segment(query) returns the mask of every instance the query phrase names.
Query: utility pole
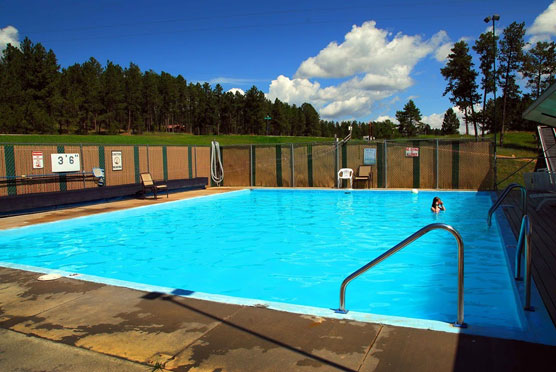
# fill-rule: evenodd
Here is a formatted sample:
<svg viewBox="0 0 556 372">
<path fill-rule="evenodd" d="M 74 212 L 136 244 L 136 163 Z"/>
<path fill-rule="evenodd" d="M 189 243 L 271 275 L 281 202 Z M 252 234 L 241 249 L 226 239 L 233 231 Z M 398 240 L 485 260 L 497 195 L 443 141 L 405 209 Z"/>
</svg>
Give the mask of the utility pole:
<svg viewBox="0 0 556 372">
<path fill-rule="evenodd" d="M 485 18 L 484 21 L 486 23 L 492 22 L 493 48 L 493 76 L 494 90 L 493 89 L 494 102 L 493 125 L 494 135 L 494 189 L 497 190 L 497 136 L 496 113 L 496 59 L 497 47 L 495 29 L 495 21 L 500 20 L 500 16 L 496 14 Z"/>
</svg>

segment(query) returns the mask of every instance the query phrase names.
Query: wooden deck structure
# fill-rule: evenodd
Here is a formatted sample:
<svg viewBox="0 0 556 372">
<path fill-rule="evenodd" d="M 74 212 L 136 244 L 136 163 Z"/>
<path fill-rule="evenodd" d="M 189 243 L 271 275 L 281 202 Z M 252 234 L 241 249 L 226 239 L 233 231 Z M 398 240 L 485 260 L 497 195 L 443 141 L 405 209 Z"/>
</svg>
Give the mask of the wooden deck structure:
<svg viewBox="0 0 556 372">
<path fill-rule="evenodd" d="M 556 324 L 556 204 L 545 205 L 537 212 L 536 208 L 543 198 L 530 197 L 535 194 L 528 193 L 528 205 L 527 212 L 530 219 L 532 234 L 532 273 L 535 283 L 553 323 Z M 517 239 L 519 235 L 521 224 L 521 220 L 520 195 L 519 190 L 513 190 L 507 197 L 502 205 L 511 205 L 512 207 L 503 208 L 512 230 Z"/>
</svg>

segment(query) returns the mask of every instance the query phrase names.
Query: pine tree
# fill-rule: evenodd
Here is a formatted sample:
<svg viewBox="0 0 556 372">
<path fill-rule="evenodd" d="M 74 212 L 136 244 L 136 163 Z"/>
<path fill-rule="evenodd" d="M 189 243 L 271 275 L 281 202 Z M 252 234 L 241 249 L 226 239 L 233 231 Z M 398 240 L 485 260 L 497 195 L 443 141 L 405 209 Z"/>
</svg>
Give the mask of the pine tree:
<svg viewBox="0 0 556 372">
<path fill-rule="evenodd" d="M 177 87 L 175 83 L 175 78 L 171 75 L 163 71 L 158 78 L 158 85 L 160 100 L 160 114 L 159 131 L 166 131 L 169 127 L 170 124 L 174 125 L 174 115 L 176 110 L 178 94 Z"/>
<path fill-rule="evenodd" d="M 143 86 L 143 116 L 145 119 L 146 127 L 147 131 L 154 131 L 158 119 L 157 114 L 160 109 L 160 102 L 161 100 L 158 88 L 159 79 L 157 73 L 151 70 L 144 72 L 142 80 L 143 80 L 142 88 Z"/>
<path fill-rule="evenodd" d="M 507 101 L 514 100 L 519 97 L 520 91 L 516 81 L 515 73 L 520 69 L 522 62 L 524 58 L 523 53 L 523 49 L 525 45 L 524 39 L 525 31 L 524 23 L 519 23 L 514 22 L 503 30 L 503 37 L 500 42 L 500 60 L 501 64 L 500 68 L 503 97 L 502 114 L 502 120 L 499 145 L 502 146 L 507 116 Z"/>
<path fill-rule="evenodd" d="M 473 64 L 466 41 L 459 41 L 454 44 L 445 67 L 441 69 L 441 73 L 448 82 L 448 85 L 444 91 L 443 95 L 450 93 L 450 101 L 458 107 L 464 114 L 466 125 L 466 134 L 469 135 L 469 120 L 473 121 L 475 132 L 475 137 L 478 138 L 478 131 L 475 112 L 474 105 L 480 98 L 477 92 L 477 85 L 475 81 L 477 76 L 477 72 L 473 70 Z"/>
<path fill-rule="evenodd" d="M 498 36 L 493 36 L 493 32 L 486 32 L 481 34 L 479 38 L 474 44 L 473 49 L 479 55 L 480 61 L 480 65 L 479 67 L 482 73 L 481 84 L 483 91 L 482 125 L 481 126 L 483 137 L 486 125 L 486 106 L 487 100 L 486 98 L 488 93 L 494 92 L 495 86 L 495 82 L 493 66 L 498 49 L 494 47 L 496 42 L 497 44 Z"/>
<path fill-rule="evenodd" d="M 556 44 L 554 41 L 550 42 L 537 42 L 535 46 L 526 53 L 522 67 L 521 72 L 527 80 L 527 87 L 531 88 L 534 97 L 538 98 L 544 90 L 554 83 L 556 71 Z"/>
<path fill-rule="evenodd" d="M 399 123 L 398 129 L 399 133 L 403 136 L 409 137 L 417 135 L 417 129 L 420 125 L 421 119 L 421 115 L 420 111 L 416 106 L 412 100 L 409 100 L 407 104 L 404 107 L 402 111 L 396 111 L 396 118 Z"/>
<path fill-rule="evenodd" d="M 81 131 L 88 134 L 89 128 L 93 128 L 95 132 L 99 132 L 98 119 L 102 109 L 101 94 L 101 84 L 100 80 L 102 75 L 103 69 L 100 63 L 96 59 L 91 57 L 87 62 L 83 63 L 81 67 L 83 80 L 83 95 L 84 99 L 83 104 L 83 108 L 85 112 L 83 127 Z M 90 124 L 92 119 L 92 126 Z"/>
<path fill-rule="evenodd" d="M 245 126 L 246 133 L 253 134 L 264 134 L 264 116 L 265 118 L 264 106 L 266 99 L 263 93 L 254 86 L 253 86 L 245 93 L 245 101 L 243 109 Z"/>
<path fill-rule="evenodd" d="M 124 115 L 125 104 L 124 95 L 124 85 L 123 70 L 120 66 L 109 61 L 108 61 L 101 77 L 101 98 L 104 110 L 103 109 L 102 121 L 105 123 L 106 129 L 109 133 L 118 133 L 122 126 Z"/>
<path fill-rule="evenodd" d="M 8 45 L 4 51 L 1 62 L 2 68 L 2 75 L 0 82 L 1 96 L 0 111 L 2 117 L 0 126 L 12 133 L 53 133 L 56 129 L 56 119 L 60 117 L 59 109 L 61 105 L 61 101 L 59 93 L 59 85 L 60 73 L 55 54 L 52 50 L 47 51 L 40 43 L 33 44 L 29 38 L 25 38 L 19 48 Z"/>
<path fill-rule="evenodd" d="M 142 122 L 141 107 L 143 98 L 142 97 L 142 74 L 139 67 L 135 63 L 130 63 L 129 67 L 124 70 L 125 98 L 125 103 L 127 115 L 127 126 L 126 130 L 129 134 L 132 130 L 137 133 L 141 133 L 143 128 Z"/>
<path fill-rule="evenodd" d="M 20 124 L 24 119 L 25 113 L 24 106 L 20 103 L 24 103 L 24 93 L 21 76 L 23 73 L 23 55 L 18 48 L 8 44 L 4 50 L 0 62 L 0 132 L 7 133 L 25 133 L 18 128 Z"/>
<path fill-rule="evenodd" d="M 320 117 L 318 113 L 311 104 L 307 103 L 302 103 L 301 109 L 303 112 L 305 120 L 304 131 L 304 136 L 316 136 L 320 135 L 319 126 Z"/>
<path fill-rule="evenodd" d="M 271 132 L 274 135 L 281 135 L 289 133 L 289 128 L 287 128 L 287 122 L 285 116 L 283 107 L 284 105 L 277 97 L 272 106 L 271 115 L 270 113 L 271 118 L 270 122 Z"/>
<path fill-rule="evenodd" d="M 85 112 L 83 103 L 85 99 L 83 93 L 83 72 L 80 64 L 75 64 L 62 70 L 59 87 L 61 96 L 61 101 L 59 107 L 60 118 L 59 118 L 60 132 L 79 132 L 84 133 L 82 124 L 85 120 Z M 65 126 L 65 131 L 61 128 Z"/>
<path fill-rule="evenodd" d="M 449 108 L 445 113 L 441 129 L 441 133 L 444 134 L 457 134 L 459 129 L 460 124 L 459 120 L 457 116 L 452 108 Z"/>
</svg>

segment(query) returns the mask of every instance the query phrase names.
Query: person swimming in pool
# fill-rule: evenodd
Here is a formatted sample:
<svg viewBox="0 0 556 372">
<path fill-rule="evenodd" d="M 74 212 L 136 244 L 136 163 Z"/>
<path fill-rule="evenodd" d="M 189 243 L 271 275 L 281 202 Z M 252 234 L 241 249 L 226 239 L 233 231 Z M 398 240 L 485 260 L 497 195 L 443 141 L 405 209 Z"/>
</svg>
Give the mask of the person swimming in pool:
<svg viewBox="0 0 556 372">
<path fill-rule="evenodd" d="M 437 213 L 441 211 L 445 211 L 446 210 L 443 203 L 439 197 L 434 197 L 432 204 L 431 209 L 432 212 Z"/>
</svg>

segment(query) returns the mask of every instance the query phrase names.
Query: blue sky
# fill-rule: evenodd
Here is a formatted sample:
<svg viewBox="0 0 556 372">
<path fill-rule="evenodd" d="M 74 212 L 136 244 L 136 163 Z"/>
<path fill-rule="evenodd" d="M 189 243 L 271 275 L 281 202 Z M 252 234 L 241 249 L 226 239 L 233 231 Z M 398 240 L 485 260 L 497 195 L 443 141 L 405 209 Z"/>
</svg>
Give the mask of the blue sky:
<svg viewBox="0 0 556 372">
<path fill-rule="evenodd" d="M 62 68 L 94 57 L 104 65 L 108 59 L 126 68 L 133 61 L 143 70 L 165 71 L 174 75 L 181 74 L 188 82 L 220 83 L 226 91 L 235 88 L 245 91 L 255 84 L 270 100 L 276 98 L 294 104 L 309 102 L 317 109 L 323 119 L 338 120 L 353 119 L 365 121 L 394 116 L 411 98 L 420 109 L 425 121 L 436 127 L 440 125 L 444 113 L 451 105 L 446 97 L 442 96 L 446 83 L 440 73 L 452 43 L 462 39 L 471 43 L 489 27 L 482 19 L 495 13 L 501 15 L 496 30 L 501 30 L 513 21 L 524 22 L 529 30 L 525 40 L 556 40 L 556 0 L 504 1 L 397 0 L 389 1 L 284 1 L 274 2 L 252 1 L 86 1 L 5 1 L 0 2 L 0 50 L 9 42 L 16 43 L 26 37 L 54 51 Z"/>
</svg>

